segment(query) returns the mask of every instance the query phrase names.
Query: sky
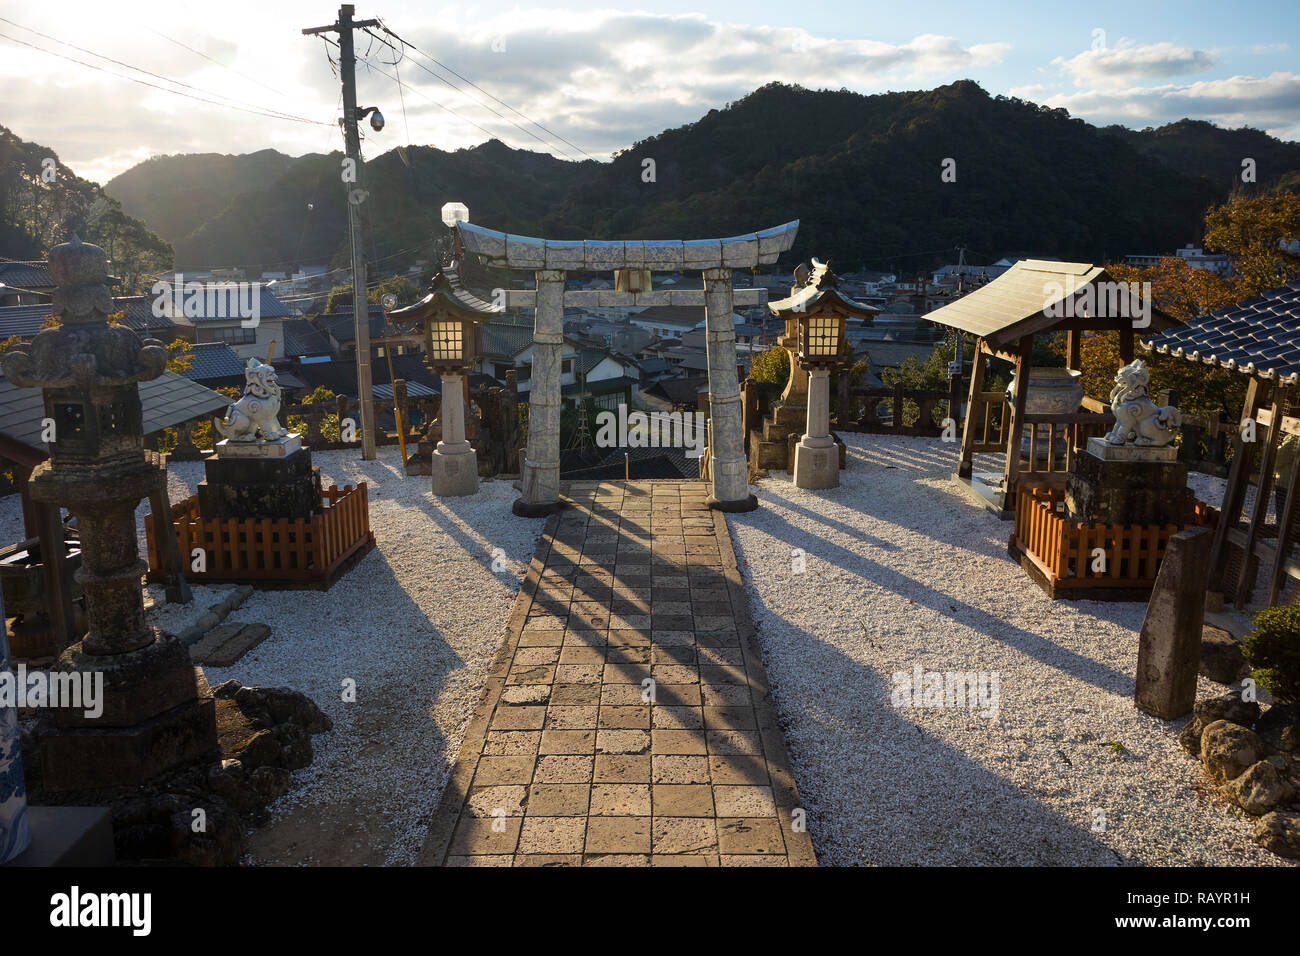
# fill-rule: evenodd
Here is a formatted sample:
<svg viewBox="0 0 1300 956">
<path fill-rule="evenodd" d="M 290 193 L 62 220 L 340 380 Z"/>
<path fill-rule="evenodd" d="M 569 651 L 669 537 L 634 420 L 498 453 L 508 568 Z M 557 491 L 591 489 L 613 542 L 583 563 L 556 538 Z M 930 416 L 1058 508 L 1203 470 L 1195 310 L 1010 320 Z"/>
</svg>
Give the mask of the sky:
<svg viewBox="0 0 1300 956">
<path fill-rule="evenodd" d="M 928 88 L 971 78 L 989 91 L 1062 108 L 1094 124 L 1156 126 L 1188 116 L 1228 127 L 1253 126 L 1288 140 L 1300 140 L 1300 1 L 1256 0 L 1247 8 L 1228 2 L 1098 1 L 1069 8 L 1054 2 L 823 2 L 819 0 L 656 0 L 640 8 L 617 9 L 607 2 L 564 0 L 535 4 L 440 3 L 424 0 L 358 0 L 357 18 L 376 18 L 419 50 L 397 50 L 358 33 L 360 104 L 380 106 L 388 124 L 381 133 L 368 132 L 363 152 L 372 156 L 409 143 L 456 150 L 495 137 L 510 145 L 574 159 L 600 159 L 664 129 L 685 124 L 772 81 L 870 93 Z M 301 29 L 334 22 L 338 4 L 292 0 L 250 2 L 54 0 L 39 4 L 0 0 L 0 125 L 50 148 L 80 176 L 102 182 L 152 155 L 199 152 L 246 153 L 270 147 L 293 155 L 341 148 L 339 84 L 328 57 L 338 52 Z"/>
</svg>

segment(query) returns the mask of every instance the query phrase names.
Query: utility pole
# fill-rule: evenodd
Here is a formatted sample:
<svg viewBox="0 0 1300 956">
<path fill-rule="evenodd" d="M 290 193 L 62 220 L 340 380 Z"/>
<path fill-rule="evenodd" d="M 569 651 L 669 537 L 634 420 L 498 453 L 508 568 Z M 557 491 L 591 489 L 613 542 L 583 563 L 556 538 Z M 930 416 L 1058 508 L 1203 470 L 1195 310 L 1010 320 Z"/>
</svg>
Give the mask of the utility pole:
<svg viewBox="0 0 1300 956">
<path fill-rule="evenodd" d="M 341 122 L 344 132 L 346 158 L 351 160 L 350 170 L 345 159 L 344 181 L 348 188 L 348 209 L 350 230 L 355 336 L 357 363 L 358 401 L 361 417 L 363 460 L 373 460 L 376 456 L 375 416 L 373 402 L 368 307 L 366 296 L 366 266 L 362 250 L 361 204 L 365 201 L 358 124 L 359 116 L 357 104 L 353 31 L 379 25 L 377 20 L 354 20 L 354 4 L 341 4 L 337 22 L 326 26 L 302 29 L 303 36 L 335 32 L 338 38 L 344 114 Z"/>
</svg>

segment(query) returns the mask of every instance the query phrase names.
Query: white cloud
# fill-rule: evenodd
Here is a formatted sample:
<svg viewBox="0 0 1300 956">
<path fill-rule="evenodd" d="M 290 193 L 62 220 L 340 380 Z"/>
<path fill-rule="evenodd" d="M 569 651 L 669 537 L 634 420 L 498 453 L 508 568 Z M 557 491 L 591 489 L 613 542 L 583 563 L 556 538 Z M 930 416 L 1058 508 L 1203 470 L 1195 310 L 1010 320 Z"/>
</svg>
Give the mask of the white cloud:
<svg viewBox="0 0 1300 956">
<path fill-rule="evenodd" d="M 1096 122 L 1109 123 L 1116 122 L 1132 126 L 1159 125 L 1186 117 L 1205 119 L 1226 127 L 1254 126 L 1282 139 L 1300 139 L 1300 73 L 1276 72 L 1265 77 L 1237 76 L 1182 85 L 1170 84 L 1147 87 L 1095 89 L 1069 94 L 1049 95 L 1042 85 L 1012 89 L 1011 94 L 1056 108 L 1065 108 L 1072 114 Z"/>
<path fill-rule="evenodd" d="M 1057 57 L 1050 62 L 1073 80 L 1074 84 L 1081 87 L 1110 86 L 1121 86 L 1136 80 L 1169 77 L 1204 72 L 1219 63 L 1219 57 L 1214 52 L 1183 47 L 1166 42 L 1137 46 L 1127 39 L 1120 39 L 1118 46 L 1084 51 L 1070 58 Z"/>
<path fill-rule="evenodd" d="M 534 9 L 492 13 L 473 7 L 412 5 L 403 10 L 399 0 L 385 21 L 420 48 L 599 159 L 669 126 L 681 125 L 770 81 L 873 92 L 908 84 L 927 86 L 970 75 L 974 69 L 998 63 L 1011 47 L 1004 43 L 965 45 L 957 38 L 926 33 L 904 43 L 832 39 L 798 28 L 730 24 L 698 14 L 662 15 L 640 12 Z M 295 154 L 339 148 L 337 129 L 265 119 L 187 100 L 0 41 L 0 82 L 22 88 L 7 104 L 3 122 L 23 137 L 51 145 L 74 170 L 102 180 L 150 154 L 195 151 L 246 152 L 270 146 Z M 331 122 L 339 93 L 320 40 L 300 36 L 300 27 L 324 21 L 315 4 L 308 12 L 256 4 L 258 30 L 244 30 L 238 2 L 220 17 L 159 3 L 156 16 L 133 10 L 134 23 L 126 26 L 91 4 L 75 13 L 34 8 L 21 21 L 36 29 L 243 103 Z M 574 156 L 575 151 L 422 57 L 409 53 L 396 67 L 406 85 L 405 108 L 412 142 L 451 149 L 482 142 L 489 133 L 518 148 L 549 149 L 502 118 L 508 117 Z M 405 142 L 405 125 L 391 64 L 393 52 L 363 34 L 356 41 L 359 55 L 370 54 L 372 69 L 358 68 L 360 99 L 383 107 L 389 126 L 366 143 L 370 155 Z M 0 30 L 122 73 L 126 70 L 0 24 Z M 231 67 L 226 70 L 157 35 L 145 23 Z M 421 64 L 466 91 L 457 93 L 423 70 Z"/>
</svg>

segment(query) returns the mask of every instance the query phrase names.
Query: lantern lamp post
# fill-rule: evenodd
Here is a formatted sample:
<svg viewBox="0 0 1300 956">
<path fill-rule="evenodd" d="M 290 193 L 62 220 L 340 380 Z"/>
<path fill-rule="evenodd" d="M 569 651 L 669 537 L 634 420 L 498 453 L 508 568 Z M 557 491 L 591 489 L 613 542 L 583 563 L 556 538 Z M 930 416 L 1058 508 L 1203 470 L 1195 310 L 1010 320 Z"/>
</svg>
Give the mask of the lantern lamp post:
<svg viewBox="0 0 1300 956">
<path fill-rule="evenodd" d="M 797 363 L 808 375 L 806 432 L 795 447 L 793 479 L 796 486 L 808 489 L 832 488 L 839 486 L 839 457 L 835 441 L 830 432 L 830 370 L 841 363 L 847 317 L 869 317 L 875 311 L 842 295 L 838 289 L 838 280 L 827 264 L 813 259 L 811 269 L 801 266 L 796 272 L 796 283 L 789 298 L 768 304 L 770 311 L 797 328 Z"/>
<path fill-rule="evenodd" d="M 493 308 L 461 287 L 454 269 L 445 268 L 434 276 L 427 294 L 418 302 L 390 313 L 394 321 L 424 321 L 425 366 L 441 376 L 441 437 L 431 455 L 432 491 L 439 496 L 461 496 L 474 494 L 478 489 L 477 455 L 466 436 L 465 378 L 473 368 L 478 356 L 478 321 L 490 318 Z"/>
<path fill-rule="evenodd" d="M 793 479 L 797 487 L 812 489 L 830 488 L 839 486 L 839 468 L 838 453 L 830 431 L 830 369 L 839 364 L 844 334 L 844 316 L 834 311 L 803 314 L 799 319 L 798 360 L 809 375 L 806 431 L 795 448 Z"/>
</svg>

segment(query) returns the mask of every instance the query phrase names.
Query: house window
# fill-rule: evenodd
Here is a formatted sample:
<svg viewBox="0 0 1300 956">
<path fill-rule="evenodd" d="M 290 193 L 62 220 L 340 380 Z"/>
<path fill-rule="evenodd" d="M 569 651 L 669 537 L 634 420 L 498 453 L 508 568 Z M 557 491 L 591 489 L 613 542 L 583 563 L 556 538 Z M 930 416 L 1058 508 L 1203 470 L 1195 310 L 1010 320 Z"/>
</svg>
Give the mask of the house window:
<svg viewBox="0 0 1300 956">
<path fill-rule="evenodd" d="M 212 329 L 213 340 L 231 345 L 256 344 L 256 329 L 239 326 L 234 327 L 221 327 Z"/>
<path fill-rule="evenodd" d="M 562 374 L 570 374 L 572 371 L 572 359 L 564 359 L 562 362 L 562 369 L 561 367 Z"/>
</svg>

